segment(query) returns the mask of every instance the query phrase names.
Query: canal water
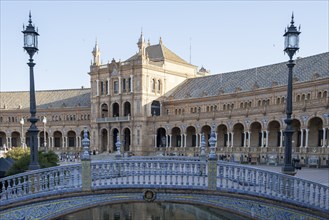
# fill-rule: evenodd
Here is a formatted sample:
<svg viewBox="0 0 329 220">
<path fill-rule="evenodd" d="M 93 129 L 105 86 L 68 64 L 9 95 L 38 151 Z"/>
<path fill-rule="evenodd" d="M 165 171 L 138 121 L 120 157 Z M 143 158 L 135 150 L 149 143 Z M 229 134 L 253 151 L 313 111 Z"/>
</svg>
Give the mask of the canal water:
<svg viewBox="0 0 329 220">
<path fill-rule="evenodd" d="M 83 210 L 60 217 L 55 220 L 232 220 L 242 220 L 249 219 L 232 213 L 218 209 L 203 206 L 199 206 L 185 204 L 167 203 L 128 203 L 124 204 L 120 204 L 100 206 L 88 209 Z"/>
</svg>

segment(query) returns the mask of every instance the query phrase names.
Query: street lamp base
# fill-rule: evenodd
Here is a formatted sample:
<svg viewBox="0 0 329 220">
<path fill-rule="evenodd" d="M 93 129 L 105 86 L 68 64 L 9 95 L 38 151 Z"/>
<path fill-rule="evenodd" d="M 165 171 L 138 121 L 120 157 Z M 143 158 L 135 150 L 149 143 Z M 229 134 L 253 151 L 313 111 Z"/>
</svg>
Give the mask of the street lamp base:
<svg viewBox="0 0 329 220">
<path fill-rule="evenodd" d="M 40 169 L 40 165 L 38 164 L 30 164 L 28 168 L 28 170 L 31 170 L 29 171 L 34 170 Z"/>
<path fill-rule="evenodd" d="M 289 175 L 294 176 L 297 172 L 293 166 L 291 165 L 285 165 L 284 168 L 283 166 L 281 171 L 284 175 L 285 174 Z"/>
</svg>

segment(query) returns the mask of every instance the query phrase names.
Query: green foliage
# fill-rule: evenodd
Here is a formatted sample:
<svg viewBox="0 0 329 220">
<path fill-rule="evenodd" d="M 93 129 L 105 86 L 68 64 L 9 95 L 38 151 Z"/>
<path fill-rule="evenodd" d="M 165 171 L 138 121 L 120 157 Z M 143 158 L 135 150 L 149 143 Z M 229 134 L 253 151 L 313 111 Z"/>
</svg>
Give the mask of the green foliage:
<svg viewBox="0 0 329 220">
<path fill-rule="evenodd" d="M 45 168 L 54 166 L 58 166 L 59 164 L 58 165 L 59 160 L 57 154 L 52 151 L 45 152 L 43 151 L 39 151 L 38 154 L 38 161 L 41 168 Z M 23 154 L 14 164 L 11 168 L 6 174 L 6 176 L 8 176 L 24 172 L 28 170 L 28 167 L 30 163 L 30 152 L 26 153 L 28 154 Z"/>
<path fill-rule="evenodd" d="M 14 147 L 5 154 L 6 157 L 9 157 L 15 160 L 16 161 L 20 160 L 23 156 L 28 155 L 29 155 L 30 151 L 30 149 L 28 148 L 18 147 Z"/>
</svg>

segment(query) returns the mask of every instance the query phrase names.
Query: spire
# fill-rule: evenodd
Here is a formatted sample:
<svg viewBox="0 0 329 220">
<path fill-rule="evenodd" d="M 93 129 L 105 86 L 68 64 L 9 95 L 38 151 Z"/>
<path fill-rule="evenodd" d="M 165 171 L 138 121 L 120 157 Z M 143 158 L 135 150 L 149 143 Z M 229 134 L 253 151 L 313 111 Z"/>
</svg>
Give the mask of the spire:
<svg viewBox="0 0 329 220">
<path fill-rule="evenodd" d="M 139 54 L 141 55 L 145 55 L 145 50 L 146 44 L 143 36 L 143 32 L 141 29 L 141 34 L 139 39 L 137 43 L 139 50 Z"/>
<path fill-rule="evenodd" d="M 292 11 L 291 24 L 292 26 L 294 23 L 294 13 Z"/>
<path fill-rule="evenodd" d="M 148 37 L 148 44 L 146 45 L 150 46 L 150 39 Z"/>
<path fill-rule="evenodd" d="M 29 12 L 29 24 L 32 24 L 31 13 L 31 9 Z"/>
<path fill-rule="evenodd" d="M 159 44 L 162 45 L 162 37 L 160 35 Z"/>
<path fill-rule="evenodd" d="M 97 38 L 96 37 L 95 45 L 92 52 L 94 61 L 93 64 L 94 65 L 98 65 L 96 66 L 100 65 L 100 50 L 98 44 Z"/>
</svg>

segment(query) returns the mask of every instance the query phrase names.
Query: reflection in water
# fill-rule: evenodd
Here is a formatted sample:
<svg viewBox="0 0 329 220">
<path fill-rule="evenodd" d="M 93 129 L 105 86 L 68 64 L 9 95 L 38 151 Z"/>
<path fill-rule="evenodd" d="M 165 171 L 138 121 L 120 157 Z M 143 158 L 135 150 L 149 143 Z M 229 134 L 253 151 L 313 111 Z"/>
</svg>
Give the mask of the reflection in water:
<svg viewBox="0 0 329 220">
<path fill-rule="evenodd" d="M 55 220 L 227 220 L 231 219 L 238 220 L 248 219 L 219 209 L 211 208 L 203 206 L 199 206 L 183 204 L 167 203 L 128 203 L 124 204 L 107 205 L 96 207 L 84 210 L 61 217 Z"/>
</svg>

